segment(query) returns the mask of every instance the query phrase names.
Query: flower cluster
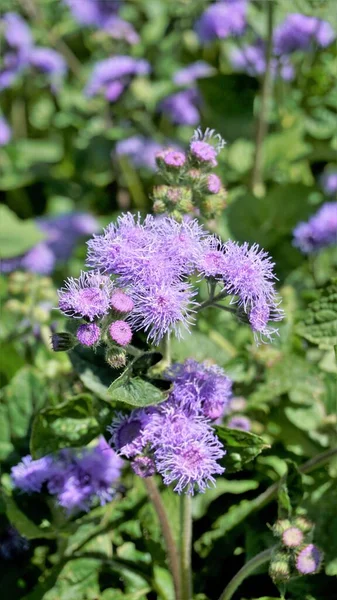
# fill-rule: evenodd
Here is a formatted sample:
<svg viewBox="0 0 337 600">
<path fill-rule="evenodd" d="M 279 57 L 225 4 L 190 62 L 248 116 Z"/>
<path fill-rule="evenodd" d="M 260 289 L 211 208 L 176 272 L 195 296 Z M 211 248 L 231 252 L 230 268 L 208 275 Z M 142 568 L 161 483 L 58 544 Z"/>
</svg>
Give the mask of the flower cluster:
<svg viewBox="0 0 337 600">
<path fill-rule="evenodd" d="M 287 582 L 293 574 L 300 575 L 314 574 L 318 572 L 322 563 L 323 555 L 321 551 L 313 544 L 309 543 L 312 537 L 313 523 L 303 516 L 298 516 L 291 520 L 287 519 L 282 519 L 276 522 L 273 528 L 274 535 L 279 538 L 281 546 L 277 550 L 272 558 L 269 569 L 269 573 L 275 583 L 278 584 Z"/>
<path fill-rule="evenodd" d="M 232 36 L 241 36 L 244 32 L 246 28 L 246 22 L 247 0 L 224 0 L 208 6 L 195 25 L 195 29 L 201 43 L 207 44 L 217 39 L 223 39 Z"/>
<path fill-rule="evenodd" d="M 117 142 L 115 151 L 118 156 L 127 156 L 128 158 L 135 168 L 140 168 L 144 167 L 151 171 L 155 171 L 156 167 L 156 155 L 164 149 L 162 145 L 150 138 L 139 135 L 135 135 Z"/>
<path fill-rule="evenodd" d="M 89 97 L 93 97 L 102 93 L 109 102 L 116 102 L 127 88 L 133 78 L 137 75 L 147 75 L 150 71 L 150 65 L 145 59 L 138 59 L 125 55 L 119 55 L 97 62 L 94 67 L 93 71 L 85 89 L 85 94 Z"/>
<path fill-rule="evenodd" d="M 266 48 L 264 42 L 258 38 L 253 44 L 247 45 L 243 45 L 239 48 L 234 48 L 231 52 L 229 58 L 232 66 L 235 70 L 244 72 L 251 76 L 260 76 L 264 74 L 266 69 Z M 271 61 L 271 72 L 273 77 L 279 76 L 286 81 L 290 81 L 294 79 L 295 75 L 295 71 L 293 66 L 287 56 L 280 56 L 278 57 L 273 57 Z"/>
<path fill-rule="evenodd" d="M 282 23 L 275 29 L 274 36 L 274 50 L 276 55 L 290 54 L 298 50 L 306 51 L 311 49 L 315 45 L 323 48 L 332 43 L 336 36 L 331 25 L 327 22 L 314 17 L 307 16 L 299 13 L 288 14 Z"/>
<path fill-rule="evenodd" d="M 311 217 L 307 222 L 302 222 L 297 225 L 293 231 L 294 237 L 293 244 L 297 247 L 304 253 L 311 253 L 327 246 L 336 244 L 337 240 L 337 202 L 330 202 L 322 205 L 318 212 Z"/>
<path fill-rule="evenodd" d="M 154 188 L 153 195 L 155 212 L 168 214 L 179 220 L 186 214 L 201 214 L 207 218 L 213 218 L 219 215 L 226 206 L 226 192 L 219 177 L 210 171 L 217 166 L 217 157 L 225 143 L 219 135 L 214 135 L 214 130 L 207 129 L 204 133 L 198 128 L 191 140 L 187 153 L 170 148 L 158 153 L 157 160 L 159 171 L 167 185 L 161 185 Z"/>
<path fill-rule="evenodd" d="M 146 409 L 136 409 L 129 415 L 118 414 L 108 429 L 112 435 L 110 442 L 119 454 L 131 460 L 131 465 L 135 473 L 142 477 L 148 477 L 157 472 L 162 476 L 165 485 L 174 484 L 174 491 L 193 495 L 196 490 L 203 492 L 211 485 L 215 483 L 214 475 L 220 474 L 225 470 L 216 462 L 224 456 L 225 452 L 209 421 L 216 419 L 225 412 L 231 393 L 231 382 L 219 367 L 200 364 L 193 360 L 189 360 L 182 364 L 174 364 L 166 374 L 166 378 L 173 381 L 173 387 L 167 400 L 159 406 Z"/>
<path fill-rule="evenodd" d="M 12 257 L 0 261 L 0 271 L 7 273 L 20 269 L 43 275 L 48 275 L 52 273 L 57 262 L 65 261 L 69 259 L 78 240 L 85 236 L 91 235 L 96 232 L 98 228 L 98 224 L 95 218 L 91 214 L 74 212 L 53 217 L 36 218 L 36 226 L 46 235 L 46 239 L 27 251 L 24 255 Z"/>
<path fill-rule="evenodd" d="M 115 490 L 115 484 L 120 475 L 123 462 L 110 447 L 102 436 L 95 447 L 81 450 L 65 449 L 54 455 L 51 455 L 35 460 L 29 455 L 23 458 L 22 462 L 12 468 L 11 475 L 14 486 L 27 493 L 40 493 L 44 487 L 51 495 L 55 495 L 58 503 L 69 513 L 81 510 L 87 511 L 97 497 L 102 505 L 111 500 Z"/>
<path fill-rule="evenodd" d="M 45 74 L 51 86 L 52 91 L 56 92 L 67 70 L 67 66 L 63 57 L 56 51 L 50 48 L 35 46 L 28 26 L 21 16 L 15 13 L 6 13 L 1 20 L 4 27 L 4 34 L 6 45 L 5 51 L 3 57 L 3 68 L 0 72 L 0 91 L 10 87 L 15 81 L 18 76 L 30 67 L 41 73 Z"/>
</svg>

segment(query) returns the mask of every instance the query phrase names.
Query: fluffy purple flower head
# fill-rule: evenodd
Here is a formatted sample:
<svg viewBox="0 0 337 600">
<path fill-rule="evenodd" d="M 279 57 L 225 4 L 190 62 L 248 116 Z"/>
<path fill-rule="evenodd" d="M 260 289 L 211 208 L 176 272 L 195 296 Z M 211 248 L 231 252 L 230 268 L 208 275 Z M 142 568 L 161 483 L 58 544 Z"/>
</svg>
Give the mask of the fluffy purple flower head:
<svg viewBox="0 0 337 600">
<path fill-rule="evenodd" d="M 251 424 L 250 419 L 244 416 L 240 415 L 237 415 L 232 417 L 229 421 L 227 425 L 227 427 L 232 429 L 236 429 L 249 432 L 251 429 Z"/>
<path fill-rule="evenodd" d="M 121 290 L 117 290 L 112 293 L 111 299 L 111 307 L 119 313 L 125 314 L 130 312 L 134 309 L 134 304 L 130 296 Z"/>
<path fill-rule="evenodd" d="M 181 282 L 168 285 L 164 282 L 158 284 L 140 287 L 133 291 L 132 296 L 135 305 L 132 313 L 129 318 L 131 325 L 134 330 L 144 330 L 148 335 L 148 340 L 157 345 L 164 335 L 173 331 L 177 337 L 181 337 L 181 327 L 188 330 L 193 320 L 192 314 L 194 309 L 195 303 L 193 299 L 197 292 L 188 283 Z"/>
<path fill-rule="evenodd" d="M 207 128 L 204 133 L 199 128 L 195 131 L 190 144 L 190 153 L 194 159 L 198 161 L 200 164 L 214 167 L 217 166 L 217 162 L 216 157 L 224 146 L 226 144 L 219 134 L 215 134 L 215 131 Z"/>
<path fill-rule="evenodd" d="M 224 272 L 226 265 L 226 261 L 222 243 L 216 236 L 208 236 L 203 242 L 202 247 L 196 263 L 197 269 L 203 276 L 217 278 L 221 277 Z"/>
<path fill-rule="evenodd" d="M 283 545 L 289 548 L 295 548 L 300 546 L 303 540 L 304 535 L 302 531 L 296 527 L 291 527 L 287 529 L 282 533 L 282 539 Z"/>
<path fill-rule="evenodd" d="M 200 60 L 193 63 L 183 68 L 178 70 L 174 75 L 173 80 L 176 85 L 186 86 L 194 83 L 197 79 L 202 78 L 209 77 L 215 73 L 215 69 L 205 61 Z"/>
<path fill-rule="evenodd" d="M 315 45 L 323 48 L 329 45 L 334 40 L 336 36 L 331 25 L 327 22 L 314 17 L 307 16 L 303 14 L 295 13 L 288 14 L 284 21 L 275 29 L 274 36 L 274 46 L 276 54 L 289 54 L 298 50 L 306 51 L 311 49 Z"/>
<path fill-rule="evenodd" d="M 80 24 L 87 25 L 92 25 L 97 27 L 104 28 L 109 24 L 110 19 L 114 17 L 120 6 L 120 0 L 63 0 L 69 7 L 74 17 Z"/>
<path fill-rule="evenodd" d="M 58 291 L 59 301 L 59 308 L 66 316 L 88 318 L 91 322 L 97 317 L 101 317 L 109 311 L 110 307 L 110 301 L 113 285 L 109 277 L 95 272 L 82 272 L 79 278 L 68 278 L 65 283 L 65 286 Z"/>
<path fill-rule="evenodd" d="M 135 409 L 128 416 L 122 413 L 118 413 L 115 418 L 107 429 L 112 435 L 109 442 L 114 448 L 118 454 L 125 456 L 128 458 L 134 457 L 141 453 L 146 445 L 146 441 L 143 432 L 150 419 L 149 411 Z"/>
<path fill-rule="evenodd" d="M 90 347 L 95 345 L 99 340 L 101 332 L 99 326 L 95 323 L 87 323 L 89 324 L 84 324 L 79 327 L 77 331 L 76 336 L 79 342 L 83 345 Z"/>
<path fill-rule="evenodd" d="M 9 46 L 18 50 L 25 50 L 33 45 L 32 38 L 30 29 L 28 25 L 22 18 L 19 14 L 15 13 L 6 13 L 2 19 L 6 28 L 4 33 L 6 41 Z"/>
<path fill-rule="evenodd" d="M 149 477 L 153 476 L 156 472 L 156 468 L 154 460 L 148 456 L 136 456 L 131 463 L 131 467 L 135 473 L 137 475 L 143 478 Z"/>
<path fill-rule="evenodd" d="M 324 190 L 325 194 L 333 196 L 337 194 L 337 170 L 335 171 L 329 171 L 325 173 L 324 174 L 321 179 L 321 182 L 323 190 Z"/>
<path fill-rule="evenodd" d="M 312 574 L 316 573 L 319 569 L 321 565 L 323 557 L 322 552 L 313 544 L 309 544 L 301 550 L 298 554 L 296 558 L 296 567 L 299 572 L 303 575 Z"/>
<path fill-rule="evenodd" d="M 204 420 L 191 419 L 183 413 L 172 413 L 163 420 L 159 439 L 154 453 L 154 457 L 157 470 L 162 476 L 165 485 L 175 484 L 174 491 L 193 495 L 196 490 L 203 493 L 211 484 L 215 484 L 214 474 L 222 474 L 225 470 L 216 462 L 223 457 L 225 453 L 222 445 L 209 426 Z"/>
<path fill-rule="evenodd" d="M 163 161 L 167 167 L 179 168 L 183 166 L 185 166 L 184 165 L 186 161 L 186 157 L 184 153 L 180 151 L 174 150 L 167 150 L 162 153 L 163 155 Z"/>
<path fill-rule="evenodd" d="M 336 244 L 337 242 L 337 202 L 330 202 L 322 205 L 315 215 L 310 218 L 308 222 L 299 223 L 293 231 L 294 237 L 293 244 L 297 247 L 304 253 L 310 253 L 319 250 L 324 247 Z"/>
<path fill-rule="evenodd" d="M 109 327 L 109 333 L 111 337 L 115 342 L 121 346 L 127 346 L 131 342 L 132 336 L 132 331 L 130 325 L 126 322 L 122 320 L 115 320 Z"/>
<path fill-rule="evenodd" d="M 226 263 L 223 272 L 224 288 L 229 295 L 237 296 L 237 301 L 240 307 L 249 315 L 253 310 L 252 319 L 252 323 L 254 330 L 259 332 L 263 335 L 272 335 L 266 326 L 266 317 L 268 316 L 270 320 L 281 320 L 283 317 L 283 313 L 279 308 L 279 303 L 274 286 L 274 281 L 276 277 L 273 271 L 274 264 L 267 253 L 256 244 L 249 246 L 247 242 L 241 245 L 230 240 L 224 244 L 225 258 Z M 268 315 L 267 307 L 269 311 Z"/>
<path fill-rule="evenodd" d="M 195 28 L 197 34 L 201 42 L 205 44 L 217 39 L 227 38 L 231 36 L 240 36 L 244 33 L 246 26 L 246 14 L 247 4 L 246 0 L 226 0 L 228 1 L 218 2 L 208 7 L 196 23 Z"/>
<path fill-rule="evenodd" d="M 160 144 L 153 140 L 140 135 L 136 135 L 120 141 L 116 144 L 116 154 L 121 156 L 124 155 L 128 157 L 135 168 L 144 167 L 153 171 L 156 169 L 156 154 L 164 149 Z"/>
<path fill-rule="evenodd" d="M 0 147 L 3 146 L 7 145 L 10 141 L 12 137 L 12 131 L 9 125 L 6 120 L 2 117 L 0 115 Z"/>
<path fill-rule="evenodd" d="M 11 478 L 14 486 L 25 492 L 31 493 L 32 492 L 40 492 L 43 484 L 47 481 L 52 462 L 49 456 L 36 460 L 33 460 L 31 456 L 27 455 L 20 463 L 11 469 Z"/>
<path fill-rule="evenodd" d="M 192 88 L 172 94 L 160 103 L 159 110 L 173 123 L 179 125 L 187 125 L 194 126 L 198 124 L 200 120 L 200 114 L 198 108 L 200 104 L 200 96 L 197 90 Z"/>
<path fill-rule="evenodd" d="M 220 191 L 222 186 L 220 178 L 215 174 L 209 174 L 207 178 L 207 188 L 210 193 L 214 194 L 218 194 Z"/>
<path fill-rule="evenodd" d="M 180 410 L 182 410 L 187 414 L 205 417 L 214 420 L 223 415 L 227 411 L 232 392 L 232 381 L 228 378 L 220 367 L 197 362 L 192 359 L 188 359 L 183 363 L 175 363 L 165 374 L 166 378 L 173 381 L 173 388 L 169 398 L 171 403 Z"/>
<path fill-rule="evenodd" d="M 103 93 L 111 101 L 116 100 L 133 77 L 137 75 L 147 75 L 150 71 L 150 65 L 146 60 L 120 55 L 97 62 L 85 89 L 85 94 L 90 97 Z"/>
<path fill-rule="evenodd" d="M 56 260 L 54 254 L 45 242 L 42 242 L 37 245 L 31 249 L 21 258 L 20 265 L 21 268 L 30 272 L 37 273 L 43 275 L 48 275 L 52 273 L 54 269 Z"/>
</svg>

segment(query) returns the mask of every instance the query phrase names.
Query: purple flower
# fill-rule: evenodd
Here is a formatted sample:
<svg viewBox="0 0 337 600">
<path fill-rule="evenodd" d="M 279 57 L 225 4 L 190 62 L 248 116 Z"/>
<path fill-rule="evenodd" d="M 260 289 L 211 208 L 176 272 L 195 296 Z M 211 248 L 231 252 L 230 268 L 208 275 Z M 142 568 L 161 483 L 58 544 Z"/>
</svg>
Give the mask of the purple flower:
<svg viewBox="0 0 337 600">
<path fill-rule="evenodd" d="M 215 167 L 218 164 L 216 158 L 219 153 L 226 143 L 219 134 L 215 134 L 215 131 L 208 128 L 203 132 L 199 127 L 194 133 L 190 145 L 190 153 L 193 159 L 202 165 Z"/>
<path fill-rule="evenodd" d="M 184 153 L 180 151 L 172 150 L 168 149 L 170 150 L 163 151 L 162 156 L 163 161 L 167 167 L 179 168 L 183 166 L 185 166 L 184 165 L 186 161 L 186 157 Z"/>
<path fill-rule="evenodd" d="M 134 307 L 134 304 L 130 296 L 121 290 L 116 290 L 111 297 L 111 306 L 116 312 L 121 313 L 127 313 L 131 312 Z"/>
<path fill-rule="evenodd" d="M 80 23 L 84 25 L 92 25 L 97 27 L 104 28 L 109 25 L 110 19 L 115 17 L 120 5 L 120 0 L 63 0 L 69 7 L 75 19 Z"/>
<path fill-rule="evenodd" d="M 265 73 L 266 65 L 266 51 L 264 42 L 261 40 L 257 40 L 254 44 L 241 46 L 243 47 L 232 49 L 229 58 L 232 66 L 235 70 L 244 72 L 253 77 L 262 75 Z M 291 64 L 286 56 L 271 59 L 271 72 L 274 77 L 279 76 L 286 81 L 290 81 L 294 79 L 295 73 L 293 65 Z"/>
<path fill-rule="evenodd" d="M 82 272 L 78 279 L 70 278 L 67 279 L 64 287 L 58 290 L 59 300 L 59 308 L 65 315 L 77 318 L 81 317 L 86 318 L 92 321 L 97 317 L 101 317 L 109 311 L 110 307 L 110 299 L 113 287 L 113 284 L 108 276 L 104 276 L 99 273 L 91 272 Z"/>
<path fill-rule="evenodd" d="M 90 97 L 102 93 L 111 101 L 117 100 L 131 80 L 132 76 L 149 74 L 150 66 L 148 62 L 142 59 L 137 59 L 130 56 L 114 56 L 114 57 L 99 61 L 95 66 L 85 89 L 85 94 Z"/>
<path fill-rule="evenodd" d="M 186 86 L 194 83 L 197 79 L 202 78 L 209 77 L 215 73 L 215 69 L 205 62 L 200 60 L 185 67 L 177 71 L 174 75 L 173 80 L 176 85 Z"/>
<path fill-rule="evenodd" d="M 115 342 L 121 346 L 127 346 L 131 342 L 132 336 L 132 331 L 128 323 L 122 320 L 115 320 L 109 327 L 109 333 L 111 337 Z"/>
<path fill-rule="evenodd" d="M 200 96 L 197 90 L 192 88 L 172 94 L 160 103 L 159 110 L 173 123 L 179 125 L 189 125 L 193 126 L 198 124 L 200 120 L 200 114 L 198 108 L 200 101 Z"/>
<path fill-rule="evenodd" d="M 10 141 L 12 137 L 12 131 L 9 125 L 5 119 L 6 118 L 4 118 L 0 116 L 0 147 L 3 146 L 7 145 Z"/>
<path fill-rule="evenodd" d="M 40 47 L 35 47 L 30 50 L 29 57 L 29 61 L 32 66 L 43 73 L 48 75 L 54 83 L 57 83 L 65 74 L 67 70 L 67 65 L 62 55 L 50 48 Z"/>
<path fill-rule="evenodd" d="M 84 324 L 79 327 L 77 331 L 76 336 L 79 342 L 83 345 L 90 347 L 95 345 L 99 340 L 101 331 L 98 325 L 94 323 L 90 323 L 88 324 Z"/>
<path fill-rule="evenodd" d="M 226 266 L 226 261 L 224 251 L 224 247 L 220 239 L 214 236 L 208 236 L 203 242 L 201 250 L 196 263 L 197 269 L 203 276 L 207 277 L 220 278 Z"/>
<path fill-rule="evenodd" d="M 297 13 L 288 14 L 284 21 L 275 29 L 274 36 L 274 45 L 276 54 L 289 54 L 298 50 L 310 50 L 315 44 L 323 48 L 327 46 L 334 40 L 336 36 L 331 26 L 328 22 L 312 17 Z"/>
<path fill-rule="evenodd" d="M 337 194 L 337 170 L 335 171 L 329 171 L 323 174 L 321 181 L 322 187 L 325 193 L 325 194 L 330 195 L 332 196 Z"/>
<path fill-rule="evenodd" d="M 289 527 L 289 528 L 285 530 L 282 534 L 282 539 L 283 545 L 289 548 L 295 548 L 300 546 L 303 540 L 303 532 L 299 529 L 296 527 Z"/>
<path fill-rule="evenodd" d="M 222 273 L 225 289 L 229 295 L 237 296 L 238 306 L 251 316 L 253 328 L 263 336 L 269 337 L 278 330 L 268 328 L 266 324 L 267 320 L 277 321 L 283 319 L 283 313 L 279 307 L 279 303 L 274 286 L 275 275 L 273 271 L 274 264 L 267 253 L 256 244 L 249 247 L 248 242 L 240 245 L 230 240 L 224 244 L 225 265 Z"/>
<path fill-rule="evenodd" d="M 125 415 L 122 413 L 118 413 L 112 423 L 107 429 L 112 435 L 109 441 L 109 443 L 113 446 L 117 453 L 130 458 L 136 456 L 141 453 L 147 443 L 143 435 L 143 431 L 149 421 L 150 417 L 147 411 L 136 409 L 129 414 L 131 415 Z"/>
<path fill-rule="evenodd" d="M 251 429 L 251 424 L 250 419 L 244 416 L 240 415 L 237 415 L 232 417 L 229 421 L 227 425 L 228 428 L 236 429 L 249 432 Z"/>
<path fill-rule="evenodd" d="M 19 14 L 15 13 L 7 13 L 3 16 L 3 20 L 5 27 L 4 33 L 6 41 L 9 46 L 18 50 L 23 50 L 31 47 L 33 43 L 31 34 L 30 29 L 28 25 L 22 18 Z"/>
<path fill-rule="evenodd" d="M 48 275 L 52 273 L 54 269 L 56 260 L 54 254 L 45 242 L 42 242 L 37 245 L 28 251 L 22 258 L 20 262 L 20 268 L 21 268 L 30 272 L 37 273 L 43 275 Z"/>
<path fill-rule="evenodd" d="M 207 178 L 207 188 L 210 193 L 214 194 L 218 194 L 220 191 L 222 186 L 220 178 L 217 175 L 213 174 L 209 174 Z"/>
<path fill-rule="evenodd" d="M 137 475 L 143 478 L 149 477 L 153 476 L 156 472 L 156 468 L 154 460 L 150 457 L 146 456 L 136 456 L 131 463 L 131 467 L 135 473 Z"/>
<path fill-rule="evenodd" d="M 133 165 L 137 168 L 144 167 L 153 171 L 156 169 L 156 154 L 163 149 L 161 145 L 152 139 L 137 135 L 120 141 L 116 145 L 116 155 L 124 155 L 128 156 Z"/>
<path fill-rule="evenodd" d="M 99 230 L 98 221 L 89 213 L 72 212 L 56 216 L 39 218 L 36 221 L 39 228 L 46 234 L 47 238 L 46 242 L 54 254 L 57 261 L 65 261 L 69 259 L 76 244 L 81 237 L 91 235 Z"/>
<path fill-rule="evenodd" d="M 11 476 L 14 486 L 25 492 L 40 492 L 43 484 L 47 481 L 52 462 L 48 456 L 34 461 L 30 455 L 26 455 L 18 465 L 14 466 L 11 470 Z"/>
<path fill-rule="evenodd" d="M 324 247 L 335 244 L 337 241 L 337 202 L 330 202 L 322 205 L 318 211 L 306 222 L 299 223 L 295 228 L 293 232 L 294 236 L 293 244 L 297 247 L 304 253 L 310 253 L 319 250 Z"/>
<path fill-rule="evenodd" d="M 242 36 L 246 27 L 246 14 L 247 4 L 246 0 L 228 0 L 213 4 L 207 8 L 196 23 L 195 28 L 197 34 L 201 42 L 206 44 L 216 39 L 221 39 L 233 36 Z"/>
<path fill-rule="evenodd" d="M 131 45 L 135 44 L 139 42 L 139 36 L 133 27 L 129 22 L 124 20 L 117 16 L 114 16 L 109 18 L 104 27 L 105 30 L 113 39 L 124 40 Z"/>
<path fill-rule="evenodd" d="M 223 457 L 225 453 L 222 445 L 206 421 L 189 418 L 180 413 L 175 413 L 163 420 L 161 428 L 154 453 L 154 458 L 157 470 L 162 476 L 165 485 L 175 484 L 174 491 L 193 495 L 196 490 L 203 493 L 211 484 L 215 485 L 214 474 L 222 474 L 225 470 L 216 462 Z"/>
<path fill-rule="evenodd" d="M 313 544 L 309 544 L 300 551 L 296 558 L 296 567 L 300 574 L 304 575 L 308 574 L 312 574 L 316 573 L 319 569 L 321 565 L 323 557 L 322 552 Z"/>
</svg>

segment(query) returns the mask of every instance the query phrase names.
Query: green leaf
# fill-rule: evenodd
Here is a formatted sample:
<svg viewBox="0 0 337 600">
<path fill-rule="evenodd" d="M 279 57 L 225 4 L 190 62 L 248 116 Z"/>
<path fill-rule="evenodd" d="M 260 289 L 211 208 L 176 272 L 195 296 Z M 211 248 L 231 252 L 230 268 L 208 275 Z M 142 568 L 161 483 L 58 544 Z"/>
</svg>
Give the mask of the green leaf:
<svg viewBox="0 0 337 600">
<path fill-rule="evenodd" d="M 4 398 L 8 411 L 8 415 L 11 433 L 11 438 L 26 438 L 32 419 L 37 412 L 44 406 L 46 398 L 46 387 L 38 371 L 32 367 L 24 367 L 17 372 L 5 389 Z"/>
<path fill-rule="evenodd" d="M 108 389 L 112 381 L 122 374 L 120 370 L 114 370 L 104 362 L 104 356 L 100 348 L 95 354 L 91 349 L 85 348 L 82 346 L 77 346 L 69 352 L 69 357 L 74 368 L 85 387 L 94 393 L 100 398 L 104 400 L 108 400 Z"/>
<path fill-rule="evenodd" d="M 224 426 L 215 426 L 216 432 L 226 451 L 226 454 L 220 463 L 225 467 L 227 473 L 234 472 L 242 470 L 244 464 L 252 460 L 265 449 L 269 447 L 262 438 L 253 433 L 222 427 Z"/>
<path fill-rule="evenodd" d="M 216 483 L 216 487 L 208 489 L 207 494 L 199 494 L 194 497 L 192 501 L 192 511 L 194 519 L 200 519 L 206 514 L 211 503 L 224 494 L 232 494 L 239 495 L 251 490 L 257 489 L 259 487 L 259 483 L 253 479 L 245 480 L 227 480 L 223 478 L 219 478 Z"/>
<path fill-rule="evenodd" d="M 296 464 L 292 461 L 288 459 L 287 464 L 288 469 L 286 479 L 282 481 L 278 491 L 278 518 L 291 518 L 295 511 L 302 501 L 303 495 L 303 477 L 299 471 Z"/>
<path fill-rule="evenodd" d="M 109 397 L 111 401 L 119 402 L 131 405 L 137 407 L 143 407 L 158 404 L 166 399 L 166 394 L 153 385 L 149 382 L 137 377 L 125 381 L 123 376 L 123 379 L 120 385 L 116 387 L 115 382 L 109 389 Z"/>
<path fill-rule="evenodd" d="M 305 313 L 303 320 L 297 327 L 297 333 L 312 343 L 317 345 L 323 349 L 330 349 L 337 344 L 337 279 L 333 279 L 320 293 L 319 299 L 311 303 Z"/>
<path fill-rule="evenodd" d="M 67 447 L 79 447 L 87 444 L 100 433 L 100 426 L 96 419 L 91 396 L 86 394 L 82 394 L 73 398 L 54 408 L 47 408 L 41 411 L 35 418 L 33 424 L 30 445 L 31 453 L 35 459 L 45 455 Z"/>
<path fill-rule="evenodd" d="M 9 520 L 15 527 L 19 532 L 20 534 L 24 536 L 28 539 L 47 538 L 54 538 L 55 534 L 49 529 L 45 528 L 41 528 L 36 525 L 19 509 L 14 500 L 7 492 L 3 492 L 2 496 L 5 504 L 6 510 L 6 514 Z"/>
<path fill-rule="evenodd" d="M 14 212 L 10 210 L 6 205 L 0 205 L 0 220 L 1 224 L 0 235 L 0 257 L 5 258 L 14 257 L 23 254 L 46 237 L 38 228 L 33 220 L 22 220 L 17 217 Z"/>
<path fill-rule="evenodd" d="M 40 163 L 55 163 L 61 161 L 63 154 L 63 147 L 62 138 L 59 136 L 52 139 L 22 139 L 17 141 L 16 146 L 16 165 L 21 169 L 30 168 Z"/>
</svg>

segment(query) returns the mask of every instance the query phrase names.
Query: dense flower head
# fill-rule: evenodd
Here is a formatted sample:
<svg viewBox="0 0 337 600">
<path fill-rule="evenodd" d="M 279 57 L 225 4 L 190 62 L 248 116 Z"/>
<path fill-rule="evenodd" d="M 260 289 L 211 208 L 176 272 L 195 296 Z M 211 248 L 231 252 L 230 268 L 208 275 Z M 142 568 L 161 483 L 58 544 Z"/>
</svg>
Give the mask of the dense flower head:
<svg viewBox="0 0 337 600">
<path fill-rule="evenodd" d="M 215 174 L 209 174 L 207 178 L 207 189 L 210 193 L 214 194 L 218 194 L 222 188 L 222 184 L 220 178 Z"/>
<path fill-rule="evenodd" d="M 300 49 L 304 51 L 309 50 L 315 45 L 323 48 L 327 46 L 334 40 L 336 36 L 331 25 L 327 22 L 314 17 L 307 16 L 299 13 L 288 14 L 284 21 L 275 29 L 274 36 L 274 46 L 276 54 L 289 54 Z"/>
<path fill-rule="evenodd" d="M 183 166 L 184 165 L 186 161 L 186 157 L 184 153 L 180 151 L 174 150 L 166 150 L 166 151 L 162 153 L 164 163 L 169 167 L 174 167 L 174 168 L 178 167 L 178 168 Z"/>
<path fill-rule="evenodd" d="M 236 429 L 244 431 L 250 431 L 251 429 L 251 423 L 250 419 L 242 415 L 236 415 L 232 417 L 231 418 L 226 426 L 229 428 Z"/>
<path fill-rule="evenodd" d="M 89 323 L 80 325 L 77 331 L 76 336 L 78 340 L 81 344 L 89 347 L 93 346 L 98 342 L 100 337 L 101 331 L 99 327 L 96 323 Z"/>
<path fill-rule="evenodd" d="M 5 118 L 4 118 L 0 116 L 0 147 L 3 146 L 7 145 L 10 141 L 12 137 L 12 132 L 11 128 Z"/>
<path fill-rule="evenodd" d="M 300 546 L 303 540 L 303 534 L 301 530 L 296 527 L 290 527 L 284 531 L 282 535 L 282 539 L 283 545 L 289 548 L 295 548 Z"/>
<path fill-rule="evenodd" d="M 321 181 L 322 187 L 325 193 L 325 194 L 333 196 L 337 194 L 337 170 L 330 170 L 323 174 Z"/>
<path fill-rule="evenodd" d="M 304 253 L 311 253 L 327 246 L 337 244 L 337 202 L 329 202 L 322 205 L 318 211 L 306 222 L 302 222 L 297 225 L 293 231 L 294 237 L 293 244 L 297 247 Z"/>
<path fill-rule="evenodd" d="M 170 95 L 161 102 L 158 108 L 172 123 L 179 125 L 185 125 L 196 126 L 200 121 L 200 116 L 199 107 L 201 99 L 198 90 L 194 88 L 188 88 L 190 89 L 183 90 Z"/>
<path fill-rule="evenodd" d="M 59 299 L 59 308 L 67 316 L 87 318 L 91 321 L 106 314 L 109 310 L 110 306 L 110 301 L 113 285 L 109 277 L 100 274 L 95 272 L 82 272 L 79 278 L 68 278 L 65 283 L 65 286 L 58 291 Z"/>
<path fill-rule="evenodd" d="M 119 454 L 128 458 L 134 457 L 141 453 L 146 444 L 143 433 L 147 423 L 149 422 L 150 417 L 148 412 L 144 410 L 138 410 L 136 409 L 128 415 L 124 415 L 123 413 L 118 413 L 112 423 L 107 429 L 112 435 L 110 439 L 110 443 Z"/>
<path fill-rule="evenodd" d="M 67 449 L 34 461 L 31 456 L 25 457 L 22 462 L 12 468 L 11 474 L 13 483 L 16 487 L 26 492 L 41 492 L 44 483 L 50 494 L 56 495 L 58 503 L 69 512 L 80 510 L 88 510 L 96 497 L 102 505 L 111 499 L 114 492 L 113 484 L 118 479 L 123 462 L 101 436 L 97 445 L 93 447 L 80 450 Z"/>
<path fill-rule="evenodd" d="M 201 42 L 205 44 L 217 39 L 223 39 L 232 36 L 242 36 L 246 27 L 246 20 L 247 0 L 226 0 L 221 2 L 217 2 L 206 8 L 206 9 L 197 22 L 195 26 L 196 32 Z"/>
<path fill-rule="evenodd" d="M 123 55 L 119 55 L 97 62 L 93 70 L 90 78 L 85 89 L 85 94 L 90 97 L 103 93 L 108 100 L 112 102 L 116 101 L 120 96 L 133 77 L 137 75 L 145 75 L 149 73 L 150 69 L 149 63 L 143 59 L 137 59 L 130 56 Z"/>
<path fill-rule="evenodd" d="M 174 75 L 173 79 L 174 83 L 178 85 L 185 86 L 192 84 L 198 79 L 208 77 L 215 72 L 214 68 L 205 61 L 200 60 L 178 70 Z"/>
<path fill-rule="evenodd" d="M 127 156 L 135 168 L 144 167 L 153 171 L 156 169 L 156 154 L 163 150 L 163 146 L 154 140 L 140 135 L 136 135 L 120 141 L 116 145 L 116 154 L 119 156 Z"/>
<path fill-rule="evenodd" d="M 109 327 L 109 333 L 111 337 L 115 342 L 121 346 L 127 346 L 131 342 L 132 336 L 132 331 L 130 325 L 126 321 L 120 320 L 115 320 Z"/>
<path fill-rule="evenodd" d="M 132 311 L 134 307 L 133 301 L 131 297 L 121 290 L 117 290 L 112 293 L 110 302 L 112 307 L 116 312 L 124 314 L 128 313 Z"/>
<path fill-rule="evenodd" d="M 143 478 L 149 477 L 153 476 L 156 472 L 156 468 L 154 460 L 148 456 L 137 456 L 131 463 L 131 467 L 135 473 L 137 475 Z"/>
<path fill-rule="evenodd" d="M 298 572 L 304 575 L 316 573 L 319 569 L 321 565 L 323 557 L 322 552 L 313 544 L 307 544 L 298 554 L 296 558 L 296 565 Z"/>
</svg>

